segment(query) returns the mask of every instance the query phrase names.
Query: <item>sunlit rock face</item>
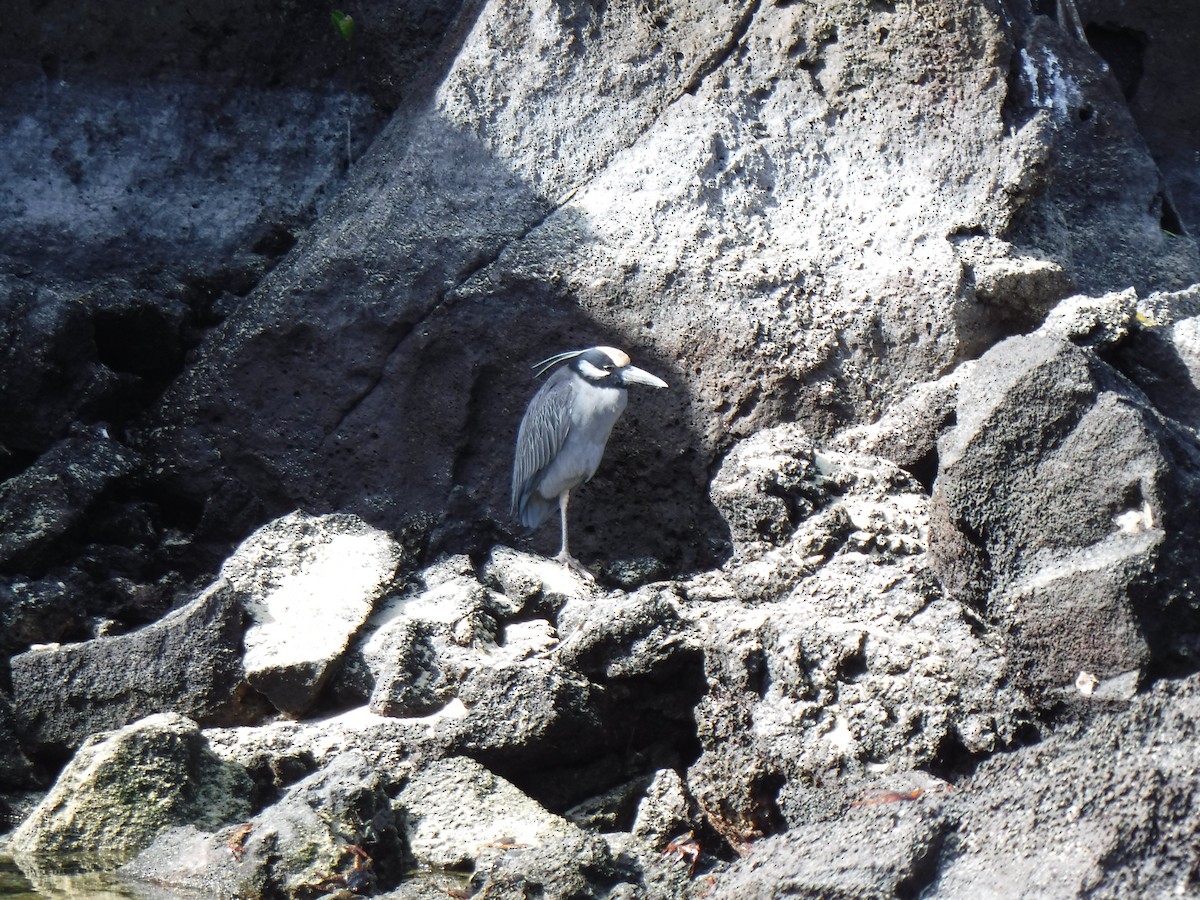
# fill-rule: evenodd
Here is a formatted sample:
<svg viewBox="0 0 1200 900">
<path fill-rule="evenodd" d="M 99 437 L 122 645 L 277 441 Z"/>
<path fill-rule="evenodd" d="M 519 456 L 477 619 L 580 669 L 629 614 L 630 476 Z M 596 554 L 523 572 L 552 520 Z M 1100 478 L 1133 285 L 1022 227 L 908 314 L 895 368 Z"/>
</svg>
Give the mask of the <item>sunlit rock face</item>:
<svg viewBox="0 0 1200 900">
<path fill-rule="evenodd" d="M 97 769 L 110 785 L 142 787 L 154 827 L 123 829 L 130 791 L 95 795 L 89 833 L 135 859 L 127 877 L 213 895 L 747 896 L 782 890 L 837 896 L 986 896 L 996 885 L 1052 896 L 1186 894 L 1192 885 L 1195 670 L 1200 656 L 1195 559 L 1200 271 L 1185 195 L 1194 154 L 1184 116 L 1149 132 L 1196 101 L 1160 90 L 1184 69 L 1160 64 L 1194 16 L 1172 4 L 1134 13 L 1109 0 L 735 3 L 706 0 L 366 2 L 342 11 L 214 0 L 157 10 L 49 1 L 8 12 L 0 29 L 0 158 L 0 407 L 0 757 L 0 821 L 45 822 L 21 788 L 54 786 L 47 804 L 71 793 L 98 746 L 126 742 L 140 751 Z M 555 528 L 525 536 L 508 520 L 511 453 L 538 359 L 592 344 L 620 347 L 672 387 L 631 401 L 595 479 L 572 498 L 572 548 L 598 576 L 592 582 L 553 563 Z M 192 787 L 224 784 L 239 802 L 193 804 Z M 22 862 L 31 880 L 61 861 Z"/>
</svg>

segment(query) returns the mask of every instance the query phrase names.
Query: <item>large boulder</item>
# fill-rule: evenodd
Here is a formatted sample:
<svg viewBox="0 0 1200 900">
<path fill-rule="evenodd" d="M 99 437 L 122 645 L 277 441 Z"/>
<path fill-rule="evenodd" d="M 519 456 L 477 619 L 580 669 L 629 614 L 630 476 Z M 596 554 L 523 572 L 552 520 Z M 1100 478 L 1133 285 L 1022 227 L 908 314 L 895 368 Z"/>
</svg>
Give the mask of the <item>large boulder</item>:
<svg viewBox="0 0 1200 900">
<path fill-rule="evenodd" d="M 1185 895 L 1194 889 L 1195 853 L 1193 836 L 1200 823 L 1195 797 L 1195 773 L 1200 761 L 1195 725 L 1200 718 L 1200 680 L 1194 677 L 1160 683 L 1128 703 L 1102 703 L 1089 717 L 1036 746 L 989 759 L 947 799 L 946 813 L 954 824 L 937 859 L 924 874 L 922 896 L 1000 898 L 1015 896 L 1110 898 Z"/>
<path fill-rule="evenodd" d="M 281 711 L 295 716 L 308 711 L 339 664 L 353 637 L 373 612 L 377 604 L 392 588 L 405 553 L 392 537 L 352 516 L 334 515 L 311 517 L 298 511 L 268 524 L 247 539 L 221 569 L 221 579 L 239 598 L 247 614 L 243 662 L 247 683 Z"/>
<path fill-rule="evenodd" d="M 208 724 L 239 720 L 245 717 L 242 663 L 243 608 L 238 595 L 222 583 L 155 624 L 129 634 L 97 638 L 76 644 L 39 646 L 10 659 L 17 729 L 23 743 L 32 748 L 75 749 L 91 734 L 121 727 L 154 713 L 174 711 Z"/>
<path fill-rule="evenodd" d="M 1193 570 L 1198 526 L 1195 498 L 1200 487 L 1200 447 L 1190 432 L 1158 414 L 1143 394 L 1090 351 L 1059 338 L 1038 334 L 1008 339 L 984 355 L 959 387 L 956 426 L 939 442 L 940 466 L 933 496 L 931 546 L 935 568 L 949 591 L 1000 625 L 1008 640 L 1008 652 L 1026 682 L 1042 692 L 1071 683 L 1083 672 L 1099 679 L 1192 655 L 1197 626 L 1187 574 Z"/>
<path fill-rule="evenodd" d="M 713 892 L 716 896 L 739 897 L 854 898 L 858 900 L 887 900 L 898 897 L 926 896 L 919 891 L 928 882 L 950 828 L 942 798 L 934 796 L 914 803 L 901 799 L 851 808 L 835 820 L 806 824 L 755 845 L 744 858 L 714 879 Z"/>
<path fill-rule="evenodd" d="M 114 732 L 95 735 L 81 747 L 47 796 L 11 836 L 13 853 L 43 858 L 48 854 L 80 854 L 121 859 L 150 844 L 159 833 L 171 826 L 188 824 L 211 829 L 250 814 L 250 781 L 243 768 L 216 757 L 194 721 L 169 713 L 152 716 Z"/>
<path fill-rule="evenodd" d="M 936 377 L 1004 335 L 1032 326 L 1072 287 L 1181 287 L 1200 275 L 1190 239 L 1165 236 L 1159 224 L 1157 173 L 1098 57 L 1056 23 L 1016 0 L 1000 8 L 949 2 L 873 7 L 835 0 L 815 4 L 619 3 L 575 11 L 497 0 L 479 7 L 432 99 L 380 136 L 352 184 L 295 251 L 200 349 L 195 364 L 167 393 L 141 433 L 172 488 L 215 510 L 236 531 L 258 509 L 344 509 L 393 528 L 418 508 L 447 516 L 435 539 L 457 550 L 494 544 L 494 522 L 507 519 L 510 450 L 530 384 L 527 366 L 554 350 L 600 342 L 625 345 L 675 387 L 631 405 L 599 474 L 577 505 L 577 550 L 614 559 L 653 556 L 675 571 L 706 566 L 726 552 L 722 527 L 702 489 L 713 463 L 735 438 L 782 419 L 804 421 L 818 436 L 873 417 L 912 383 Z M 1112 176 L 1101 183 L 1074 174 L 1093 166 Z"/>
<path fill-rule="evenodd" d="M 388 796 L 381 787 L 381 776 L 363 756 L 347 751 L 289 789 L 281 799 L 244 822 L 218 831 L 201 823 L 168 830 L 120 870 L 126 877 L 210 896 L 271 896 L 304 897 L 343 890 L 356 894 L 381 884 L 394 884 L 403 871 L 406 856 L 395 827 Z"/>
<path fill-rule="evenodd" d="M 395 800 L 398 819 L 416 860 L 438 868 L 473 868 L 472 884 L 486 896 L 502 898 L 526 897 L 535 894 L 568 897 L 597 896 L 623 877 L 637 878 L 621 867 L 604 840 L 545 810 L 514 786 L 470 759 L 453 756 L 429 766 L 407 784 Z"/>
</svg>

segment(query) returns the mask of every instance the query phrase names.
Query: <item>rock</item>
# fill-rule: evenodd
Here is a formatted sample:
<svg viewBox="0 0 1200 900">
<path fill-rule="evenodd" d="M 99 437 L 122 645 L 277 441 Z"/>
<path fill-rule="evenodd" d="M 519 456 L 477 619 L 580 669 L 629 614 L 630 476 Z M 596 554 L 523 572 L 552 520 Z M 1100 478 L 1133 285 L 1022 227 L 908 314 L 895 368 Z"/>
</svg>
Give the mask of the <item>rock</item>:
<svg viewBox="0 0 1200 900">
<path fill-rule="evenodd" d="M 0 568 L 36 573 L 54 558 L 59 546 L 81 523 L 103 492 L 112 488 L 135 470 L 139 462 L 136 455 L 113 440 L 102 429 L 71 437 L 59 442 L 30 468 L 0 484 Z"/>
<path fill-rule="evenodd" d="M 1194 430 L 1200 429 L 1200 292 L 1194 290 L 1154 294 L 1138 302 L 1135 317 L 1138 327 L 1132 330 L 1130 337 L 1107 356 L 1107 360 L 1140 388 L 1160 413 Z"/>
<path fill-rule="evenodd" d="M 95 732 L 119 728 L 154 713 L 174 711 L 208 724 L 236 721 L 256 712 L 244 695 L 241 658 L 244 613 L 238 595 L 221 582 L 190 603 L 156 623 L 132 633 L 61 646 L 53 645 L 31 650 L 11 658 L 13 697 L 18 732 L 25 746 L 74 749 Z"/>
<path fill-rule="evenodd" d="M 694 714 L 702 751 L 685 779 L 707 821 L 735 847 L 827 813 L 811 784 L 833 768 L 850 784 L 877 768 L 901 772 L 937 759 L 955 745 L 974 755 L 1010 744 L 1030 715 L 1030 700 L 1009 684 L 1009 662 L 978 629 L 978 621 L 959 602 L 943 595 L 926 563 L 927 498 L 907 476 L 883 460 L 819 450 L 793 425 L 764 431 L 734 447 L 713 482 L 714 502 L 728 514 L 738 553 L 723 568 L 734 597 L 685 606 L 685 619 L 700 635 L 707 689 Z"/>
<path fill-rule="evenodd" d="M 504 849 L 501 845 L 523 845 L 522 849 L 579 831 L 566 820 L 547 811 L 511 784 L 472 760 L 464 757 L 452 757 L 432 763 L 412 778 L 396 798 L 397 817 L 413 856 L 420 863 L 443 868 L 459 868 L 470 865 L 491 851 Z"/>
<path fill-rule="evenodd" d="M 442 559 L 417 573 L 408 590 L 385 600 L 357 639 L 332 689 L 343 702 L 370 702 L 372 710 L 384 715 L 422 715 L 433 712 L 455 696 L 460 681 L 468 670 L 486 664 L 501 635 L 497 616 L 520 612 L 522 605 L 484 587 L 476 577 L 470 560 L 465 555 Z"/>
<path fill-rule="evenodd" d="M 453 724 L 466 714 L 461 704 L 452 703 L 429 717 L 402 719 L 376 715 L 364 706 L 339 714 L 301 722 L 286 720 L 273 721 L 261 725 L 206 729 L 205 734 L 217 755 L 244 767 L 265 790 L 278 791 L 288 789 L 302 778 L 331 763 L 342 753 L 351 751 L 365 759 L 381 777 L 389 790 L 397 789 L 410 774 L 433 758 L 446 754 L 453 738 Z"/>
<path fill-rule="evenodd" d="M 1184 152 L 1187 130 L 1200 111 L 1195 98 L 1171 86 L 1196 80 L 1198 64 L 1187 48 L 1186 36 L 1196 25 L 1196 9 L 1184 0 L 1175 0 L 1146 7 L 1126 4 L 1117 0 L 1081 0 L 1077 5 L 1089 45 L 1106 61 L 1163 177 L 1162 228 L 1175 233 L 1195 233 L 1200 226 L 1200 185 L 1196 179 L 1194 161 Z"/>
<path fill-rule="evenodd" d="M 1197 759 L 1196 724 L 1200 715 L 1200 682 L 1194 677 L 1161 682 L 1120 710 L 1097 715 L 1035 746 L 989 759 L 947 799 L 946 813 L 957 823 L 948 835 L 929 889 L 921 896 L 996 898 L 1030 894 L 1050 898 L 1088 896 L 1102 898 L 1187 894 L 1194 878 L 1191 836 L 1200 824 L 1193 800 Z"/>
<path fill-rule="evenodd" d="M 615 859 L 607 842 L 599 836 L 578 830 L 548 836 L 530 848 L 515 848 L 505 853 L 494 853 L 478 861 L 470 883 L 484 896 L 515 900 L 539 895 L 583 898 L 606 895 L 616 898 L 638 896 L 634 883 L 639 880 L 637 870 L 625 860 Z"/>
<path fill-rule="evenodd" d="M 6 658 L 27 649 L 34 644 L 52 643 L 76 637 L 82 637 L 86 627 L 83 612 L 78 606 L 78 597 L 86 591 L 83 578 L 58 578 L 51 576 L 34 580 L 22 577 L 0 578 L 0 650 Z"/>
<path fill-rule="evenodd" d="M 563 605 L 573 598 L 594 596 L 593 587 L 565 567 L 549 559 L 498 545 L 490 553 L 481 570 L 481 577 L 485 584 L 507 597 L 512 604 L 511 614 L 516 615 L 527 611 L 555 617 Z"/>
<path fill-rule="evenodd" d="M 1054 339 L 1065 340 L 1100 350 L 1111 348 L 1125 341 L 1136 323 L 1137 294 L 1131 289 L 1122 292 L 1109 294 L 1099 298 L 1080 296 L 1069 297 L 1058 304 L 1047 316 L 1038 333 Z"/>
<path fill-rule="evenodd" d="M 842 549 L 856 551 L 886 560 L 901 559 L 918 554 L 925 548 L 925 494 L 907 473 L 880 460 L 817 449 L 801 427 L 792 425 L 769 429 L 739 443 L 727 456 L 709 488 L 714 502 L 728 521 L 736 555 L 723 569 L 741 598 L 776 599 Z"/>
<path fill-rule="evenodd" d="M 1196 281 L 1193 260 L 1183 259 L 1191 250 L 1178 243 L 1168 225 L 1175 218 L 1164 198 L 1161 180 L 1117 84 L 1099 60 L 1064 5 L 1062 19 L 1034 14 L 1016 39 L 1016 54 L 1008 83 L 1013 125 L 1032 154 L 1023 174 L 1025 204 L 1014 216 L 1007 239 L 1030 254 L 1062 267 L 1075 291 L 1098 295 L 1132 286 L 1140 291 L 1181 288 Z M 1159 259 L 1134 262 L 1149 245 L 1156 247 Z M 1135 222 L 1139 249 L 1130 246 L 1130 225 Z M 1013 7 L 1010 12 L 1024 19 L 1028 14 Z M 1086 180 L 1069 174 L 1088 171 Z M 1044 157 L 1039 147 L 1053 150 Z"/>
<path fill-rule="evenodd" d="M 687 795 L 683 780 L 675 770 L 664 769 L 656 772 L 637 808 L 636 817 L 631 830 L 634 836 L 643 840 L 656 849 L 662 849 L 673 838 L 695 828 L 695 822 L 692 806 Z"/>
<path fill-rule="evenodd" d="M 403 619 L 387 631 L 387 637 L 380 647 L 391 659 L 377 681 L 371 696 L 371 710 L 383 716 L 419 716 L 439 710 L 456 695 L 461 671 L 448 673 L 444 668 L 428 628 L 413 620 Z"/>
<path fill-rule="evenodd" d="M 716 877 L 711 890 L 717 896 L 740 897 L 850 897 L 870 900 L 919 895 L 931 879 L 951 826 L 939 801 L 895 802 L 851 810 L 842 818 L 802 826 L 756 844 L 744 858 Z"/>
<path fill-rule="evenodd" d="M 469 714 L 457 723 L 457 751 L 489 763 L 510 766 L 517 762 L 526 770 L 551 763 L 565 764 L 593 757 L 608 737 L 600 716 L 600 692 L 582 675 L 550 659 L 533 660 L 476 669 L 465 677 L 458 693 Z"/>
<path fill-rule="evenodd" d="M 416 860 L 440 868 L 473 867 L 472 885 L 483 895 L 501 897 L 516 897 L 539 893 L 555 896 L 595 896 L 601 885 L 611 885 L 618 869 L 605 841 L 548 812 L 512 785 L 472 760 L 454 756 L 432 764 L 411 780 L 396 798 L 397 815 Z"/>
<path fill-rule="evenodd" d="M 78 853 L 124 859 L 151 843 L 158 834 L 170 826 L 187 824 L 212 829 L 250 813 L 250 781 L 240 767 L 226 763 L 213 754 L 195 722 L 176 714 L 154 715 L 116 731 L 93 736 L 78 751 L 47 796 L 12 835 L 11 844 L 14 854 L 39 856 L 51 853 Z"/>
<path fill-rule="evenodd" d="M 940 469 L 933 496 L 931 546 L 934 565 L 951 594 L 977 607 L 1006 630 L 1009 653 L 1028 682 L 1041 692 L 1067 684 L 1083 669 L 1102 679 L 1194 652 L 1196 629 L 1186 577 L 1196 521 L 1191 502 L 1200 477 L 1200 450 L 1192 436 L 1158 416 L 1140 393 L 1088 351 L 1042 335 L 1008 339 L 983 356 L 959 388 L 956 427 L 940 441 Z"/>
<path fill-rule="evenodd" d="M 208 834 L 198 828 L 176 828 L 165 833 L 121 869 L 124 876 L 178 889 L 202 891 L 215 896 L 308 896 L 342 889 L 357 893 L 381 885 L 393 886 L 403 872 L 405 855 L 394 825 L 389 801 L 372 766 L 360 754 L 345 752 L 290 789 L 283 798 L 241 825 Z"/>
<path fill-rule="evenodd" d="M 680 615 L 680 600 L 671 589 L 657 590 L 647 587 L 633 594 L 616 593 L 602 598 L 568 602 L 559 613 L 557 626 L 562 639 L 555 656 L 568 667 L 599 681 L 606 682 L 646 675 L 671 662 L 677 662 L 679 656 L 696 650 L 694 640 L 687 633 Z"/>
<path fill-rule="evenodd" d="M 830 444 L 831 449 L 881 457 L 902 468 L 927 489 L 931 489 L 937 468 L 937 441 L 941 434 L 953 421 L 959 383 L 969 372 L 974 364 L 967 361 L 942 378 L 916 385 L 888 409 L 876 422 L 847 429 L 838 434 Z"/>
<path fill-rule="evenodd" d="M 0 791 L 10 791 L 16 789 L 31 787 L 34 782 L 34 769 L 30 761 L 22 751 L 17 738 L 16 725 L 10 696 L 0 689 Z M 0 819 L 4 817 L 0 809 Z M 0 826 L 5 824 L 0 820 Z"/>
<path fill-rule="evenodd" d="M 98 363 L 94 346 L 92 312 L 88 304 L 55 288 L 31 283 L 5 273 L 0 276 L 0 305 L 6 310 L 0 328 L 0 383 L 6 385 L 6 401 L 0 415 L 0 473 L 13 474 L 5 458 L 9 452 L 23 459 L 26 454 L 41 455 L 63 440 L 76 417 L 84 417 L 115 389 L 121 377 Z M 62 448 L 42 465 L 47 469 L 62 461 Z"/>
<path fill-rule="evenodd" d="M 269 524 L 252 535 L 222 567 L 221 577 L 239 596 L 250 620 L 245 634 L 244 668 L 247 682 L 281 711 L 296 716 L 311 708 L 356 633 L 392 585 L 403 556 L 399 545 L 386 533 L 370 527 L 354 516 L 332 515 L 312 518 L 298 511 Z"/>
</svg>

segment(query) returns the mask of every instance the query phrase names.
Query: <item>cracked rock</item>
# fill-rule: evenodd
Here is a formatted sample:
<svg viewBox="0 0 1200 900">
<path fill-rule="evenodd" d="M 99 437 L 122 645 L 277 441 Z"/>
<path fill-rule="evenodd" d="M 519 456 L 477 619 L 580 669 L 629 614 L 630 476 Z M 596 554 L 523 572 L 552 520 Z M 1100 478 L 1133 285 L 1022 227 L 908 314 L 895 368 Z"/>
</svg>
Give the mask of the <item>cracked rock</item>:
<svg viewBox="0 0 1200 900">
<path fill-rule="evenodd" d="M 1197 537 L 1194 497 L 1200 486 L 1200 447 L 1193 436 L 1156 413 L 1141 393 L 1088 350 L 1040 334 L 1005 340 L 982 357 L 959 389 L 956 426 L 940 441 L 940 470 L 933 497 L 931 541 L 935 566 L 948 590 L 1005 627 L 1010 654 L 1030 683 L 1043 691 L 1066 685 L 1083 669 L 1103 679 L 1163 660 L 1193 655 L 1198 627 L 1187 579 L 1180 580 Z"/>
</svg>

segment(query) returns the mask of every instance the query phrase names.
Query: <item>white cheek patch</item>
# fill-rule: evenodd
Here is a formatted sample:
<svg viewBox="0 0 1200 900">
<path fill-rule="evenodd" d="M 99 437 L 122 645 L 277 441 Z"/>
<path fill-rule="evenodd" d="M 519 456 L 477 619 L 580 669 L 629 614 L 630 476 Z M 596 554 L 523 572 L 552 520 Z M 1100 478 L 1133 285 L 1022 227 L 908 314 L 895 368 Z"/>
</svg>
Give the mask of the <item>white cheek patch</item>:
<svg viewBox="0 0 1200 900">
<path fill-rule="evenodd" d="M 622 368 L 631 364 L 631 359 L 626 353 L 619 349 L 605 346 L 595 348 L 607 355 L 612 361 L 617 368 Z"/>
<path fill-rule="evenodd" d="M 578 365 L 579 372 L 590 380 L 599 380 L 605 378 L 609 373 L 585 360 L 581 360 Z"/>
</svg>

